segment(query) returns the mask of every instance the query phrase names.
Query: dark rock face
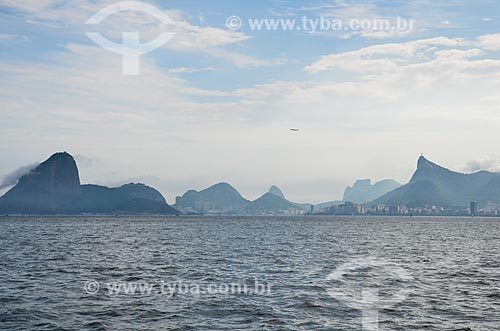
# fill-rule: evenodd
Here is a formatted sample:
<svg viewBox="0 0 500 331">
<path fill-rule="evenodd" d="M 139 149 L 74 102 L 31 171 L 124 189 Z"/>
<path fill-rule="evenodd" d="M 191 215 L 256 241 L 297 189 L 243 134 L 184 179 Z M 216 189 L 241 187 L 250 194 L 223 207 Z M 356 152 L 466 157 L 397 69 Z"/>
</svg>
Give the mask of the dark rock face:
<svg viewBox="0 0 500 331">
<path fill-rule="evenodd" d="M 418 159 L 417 168 L 409 183 L 389 193 L 374 201 L 374 203 L 397 204 L 406 204 L 410 206 L 422 207 L 426 205 L 465 207 L 472 201 L 478 201 L 483 204 L 490 203 L 500 203 L 500 174 L 483 171 L 470 174 L 465 174 L 449 170 L 432 162 L 422 156 Z"/>
<path fill-rule="evenodd" d="M 75 162 L 72 156 L 65 152 L 63 153 L 57 153 L 28 173 L 20 178 L 17 185 L 0 198 L 0 210 L 6 213 L 41 214 L 50 214 L 60 212 L 63 207 L 81 195 L 81 190 L 78 170 Z"/>
<path fill-rule="evenodd" d="M 249 201 L 242 197 L 238 191 L 228 183 L 220 183 L 198 192 L 194 190 L 187 191 L 182 197 L 177 197 L 175 207 L 183 210 L 187 212 L 193 212 L 204 213 L 208 212 L 223 213 L 231 213 L 240 210 L 248 205 Z"/>
<path fill-rule="evenodd" d="M 45 214 L 120 213 L 134 213 L 177 214 L 176 210 L 168 205 L 162 195 L 156 190 L 143 184 L 129 184 L 116 188 L 111 188 L 95 185 L 80 185 L 79 175 L 76 163 L 71 155 L 65 152 L 55 154 L 30 172 L 19 179 L 17 185 L 0 198 L 0 214 Z"/>
</svg>

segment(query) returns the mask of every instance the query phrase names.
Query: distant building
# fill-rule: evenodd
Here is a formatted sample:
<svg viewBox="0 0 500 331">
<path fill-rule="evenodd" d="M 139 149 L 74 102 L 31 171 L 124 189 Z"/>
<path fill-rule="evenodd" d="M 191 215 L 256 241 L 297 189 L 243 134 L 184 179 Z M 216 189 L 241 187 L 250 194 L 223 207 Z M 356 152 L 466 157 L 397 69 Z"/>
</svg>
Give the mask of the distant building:
<svg viewBox="0 0 500 331">
<path fill-rule="evenodd" d="M 470 204 L 470 215 L 472 216 L 476 216 L 478 213 L 478 203 L 474 201 L 471 201 Z"/>
<path fill-rule="evenodd" d="M 366 213 L 366 209 L 364 205 L 362 204 L 355 204 L 351 202 L 345 202 L 344 204 L 338 205 L 333 205 L 328 208 L 327 213 L 337 215 L 363 215 Z"/>
<path fill-rule="evenodd" d="M 389 205 L 389 214 L 392 215 L 398 215 L 399 213 L 399 206 L 395 206 L 391 205 L 390 207 Z"/>
</svg>

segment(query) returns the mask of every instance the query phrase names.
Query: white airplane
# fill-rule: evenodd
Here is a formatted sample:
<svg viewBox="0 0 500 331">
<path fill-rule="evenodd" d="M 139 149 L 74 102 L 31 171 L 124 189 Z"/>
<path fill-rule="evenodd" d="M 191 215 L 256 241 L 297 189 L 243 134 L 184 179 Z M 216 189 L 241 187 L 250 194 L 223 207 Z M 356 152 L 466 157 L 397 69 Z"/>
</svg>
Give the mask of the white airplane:
<svg viewBox="0 0 500 331">
<path fill-rule="evenodd" d="M 300 130 L 297 128 L 290 128 L 291 131 L 297 132 Z"/>
</svg>

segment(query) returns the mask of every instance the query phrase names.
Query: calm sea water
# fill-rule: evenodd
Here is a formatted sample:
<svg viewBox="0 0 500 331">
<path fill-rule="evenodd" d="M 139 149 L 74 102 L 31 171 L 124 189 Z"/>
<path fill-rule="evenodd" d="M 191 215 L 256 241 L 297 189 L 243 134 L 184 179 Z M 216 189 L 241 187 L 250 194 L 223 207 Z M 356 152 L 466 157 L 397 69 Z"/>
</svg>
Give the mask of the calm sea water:
<svg viewBox="0 0 500 331">
<path fill-rule="evenodd" d="M 379 310 L 380 330 L 500 330 L 500 221 L 495 219 L 424 218 L 150 218 L 101 217 L 7 218 L 0 218 L 0 330 L 324 330 L 362 330 L 362 312 L 330 291 L 347 290 L 354 296 L 366 286 L 378 286 L 382 299 L 404 292 L 406 299 Z M 202 290 L 211 284 L 245 283 L 252 289 L 256 281 L 271 288 L 265 293 L 206 293 Z M 373 260 L 389 262 L 395 268 L 388 270 L 367 266 L 345 271 L 342 282 L 330 279 L 328 275 L 354 263 Z M 143 294 L 110 293 L 108 285 L 117 284 L 155 284 L 155 291 Z M 164 293 L 156 290 L 160 284 L 190 286 L 190 290 Z M 400 279 L 400 272 L 412 278 Z"/>
</svg>

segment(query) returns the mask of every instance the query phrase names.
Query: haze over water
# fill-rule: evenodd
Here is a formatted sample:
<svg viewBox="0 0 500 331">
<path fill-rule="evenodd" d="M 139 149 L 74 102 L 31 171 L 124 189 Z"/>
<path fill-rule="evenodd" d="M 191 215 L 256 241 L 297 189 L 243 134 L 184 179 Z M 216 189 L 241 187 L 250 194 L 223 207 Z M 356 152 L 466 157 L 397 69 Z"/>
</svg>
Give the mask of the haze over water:
<svg viewBox="0 0 500 331">
<path fill-rule="evenodd" d="M 448 218 L 360 218 L 304 217 L 300 218 L 122 217 L 2 217 L 0 221 L 0 330 L 322 330 L 361 330 L 361 312 L 327 293 L 334 285 L 326 277 L 341 266 L 357 259 L 370 257 L 390 261 L 409 274 L 413 280 L 405 283 L 394 280 L 394 275 L 376 271 L 377 283 L 390 296 L 405 288 L 409 291 L 405 300 L 379 312 L 380 330 L 462 330 L 489 331 L 498 329 L 500 317 L 500 261 L 500 221 L 493 219 Z M 228 283 L 237 282 L 251 284 L 255 282 L 272 285 L 270 293 L 177 295 L 170 296 L 158 293 L 147 295 L 110 295 L 103 284 L 115 282 L 145 282 L 157 284 L 163 281 L 190 284 Z M 362 286 L 367 274 L 354 273 L 349 276 L 350 286 Z M 97 293 L 87 293 L 83 287 L 89 280 L 102 284 Z"/>
</svg>

